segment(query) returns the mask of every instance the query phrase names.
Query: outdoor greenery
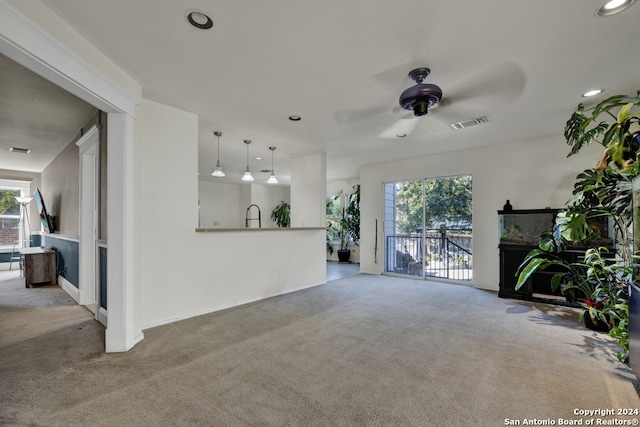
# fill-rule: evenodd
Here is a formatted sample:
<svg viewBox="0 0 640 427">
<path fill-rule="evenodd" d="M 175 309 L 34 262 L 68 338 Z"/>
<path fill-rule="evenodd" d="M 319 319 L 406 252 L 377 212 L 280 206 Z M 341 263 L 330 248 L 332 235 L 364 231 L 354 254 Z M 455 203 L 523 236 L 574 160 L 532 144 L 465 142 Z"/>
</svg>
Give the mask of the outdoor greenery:
<svg viewBox="0 0 640 427">
<path fill-rule="evenodd" d="M 594 321 L 604 322 L 621 349 L 617 357 L 622 361 L 628 361 L 629 342 L 628 321 L 629 317 L 628 306 L 629 287 L 634 278 L 635 257 L 633 253 L 632 228 L 633 223 L 632 180 L 640 174 L 637 158 L 640 145 L 640 91 L 634 96 L 618 95 L 607 98 L 590 111 L 580 104 L 566 124 L 564 135 L 568 144 L 572 147 L 568 157 L 576 154 L 585 146 L 595 142 L 604 146 L 604 153 L 596 166 L 579 174 L 574 189 L 572 198 L 567 202 L 564 210 L 558 214 L 554 228 L 542 234 L 538 249 L 531 251 L 520 267 L 517 288 L 521 287 L 532 274 L 552 266 L 561 268 L 562 272 L 555 274 L 552 280 L 552 288 L 560 289 L 570 302 L 582 297 L 580 304 L 584 309 L 583 316 L 588 316 Z M 615 257 L 604 256 L 609 249 L 601 247 L 603 218 L 612 221 L 616 238 Z M 569 263 L 562 259 L 561 252 L 575 246 L 588 248 L 583 262 Z"/>
<path fill-rule="evenodd" d="M 435 222 L 445 219 L 453 219 L 471 224 L 472 216 L 472 176 L 467 176 L 429 179 L 425 180 L 425 197 L 424 201 L 425 213 L 425 223 L 427 228 L 433 228 Z M 421 179 L 417 181 L 405 181 L 397 184 L 396 194 L 398 200 L 403 202 L 397 205 L 397 232 L 406 234 L 413 233 L 422 228 L 422 219 L 423 211 L 422 196 L 423 192 Z"/>
<path fill-rule="evenodd" d="M 9 215 L 19 215 L 19 205 L 15 199 L 15 197 L 20 195 L 19 191 L 13 190 L 0 190 L 0 214 Z"/>
</svg>

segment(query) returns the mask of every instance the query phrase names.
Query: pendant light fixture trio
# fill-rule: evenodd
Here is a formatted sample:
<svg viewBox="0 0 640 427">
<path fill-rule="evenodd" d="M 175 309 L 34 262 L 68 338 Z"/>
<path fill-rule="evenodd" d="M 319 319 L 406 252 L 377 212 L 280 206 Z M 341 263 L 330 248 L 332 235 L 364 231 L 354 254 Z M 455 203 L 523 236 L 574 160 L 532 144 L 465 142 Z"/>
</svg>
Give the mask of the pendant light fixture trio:
<svg viewBox="0 0 640 427">
<path fill-rule="evenodd" d="M 215 170 L 210 174 L 215 177 L 225 177 L 226 175 L 221 166 L 220 157 L 220 137 L 224 134 L 220 131 L 213 131 L 213 133 L 217 138 L 217 160 Z M 244 142 L 247 148 L 246 159 L 246 168 L 243 176 L 242 177 L 242 181 L 246 182 L 250 182 L 254 181 L 254 178 L 249 167 L 249 146 L 253 141 L 246 139 L 242 142 Z M 268 147 L 271 152 L 271 163 L 270 176 L 267 183 L 272 184 L 277 184 L 278 181 L 275 175 L 274 166 L 274 152 L 277 148 L 274 146 L 270 146 Z"/>
</svg>

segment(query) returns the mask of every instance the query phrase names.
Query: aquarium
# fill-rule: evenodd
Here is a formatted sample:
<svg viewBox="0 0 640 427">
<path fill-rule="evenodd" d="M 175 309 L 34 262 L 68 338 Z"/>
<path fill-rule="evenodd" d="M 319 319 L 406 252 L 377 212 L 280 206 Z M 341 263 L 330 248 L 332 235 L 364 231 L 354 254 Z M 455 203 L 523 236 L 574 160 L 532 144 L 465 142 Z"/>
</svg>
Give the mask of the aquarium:
<svg viewBox="0 0 640 427">
<path fill-rule="evenodd" d="M 520 210 L 498 211 L 500 245 L 537 246 L 539 242 L 541 233 L 553 227 L 558 209 L 539 209 L 535 210 Z"/>
</svg>

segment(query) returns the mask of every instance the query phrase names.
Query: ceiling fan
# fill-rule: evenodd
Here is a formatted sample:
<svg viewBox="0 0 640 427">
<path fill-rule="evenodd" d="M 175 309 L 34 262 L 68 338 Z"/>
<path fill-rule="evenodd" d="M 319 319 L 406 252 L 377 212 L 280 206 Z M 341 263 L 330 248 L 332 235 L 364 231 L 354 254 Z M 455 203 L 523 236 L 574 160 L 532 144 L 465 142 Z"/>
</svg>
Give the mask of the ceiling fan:
<svg viewBox="0 0 640 427">
<path fill-rule="evenodd" d="M 432 84 L 423 83 L 424 79 L 430 74 L 431 70 L 425 67 L 420 67 L 414 69 L 407 74 L 416 84 L 413 86 L 404 90 L 400 96 L 399 100 L 399 104 L 402 109 L 413 111 L 412 115 L 407 114 L 381 132 L 377 137 L 384 138 L 402 138 L 411 134 L 416 128 L 418 123 L 417 119 L 428 114 L 429 108 L 435 107 L 442 99 L 443 93 L 439 86 Z M 395 108 L 394 112 L 400 111 Z"/>
<path fill-rule="evenodd" d="M 495 63 L 488 66 L 456 72 L 456 68 L 451 67 L 445 71 L 446 89 L 447 94 L 444 98 L 442 89 L 435 84 L 423 83 L 430 74 L 430 69 L 413 62 L 393 67 L 374 76 L 375 80 L 387 87 L 394 87 L 397 91 L 398 73 L 403 69 L 410 69 L 408 76 L 416 83 L 402 92 L 395 107 L 390 108 L 383 105 L 372 105 L 362 110 L 339 110 L 335 115 L 337 121 L 344 125 L 369 120 L 370 126 L 375 124 L 370 119 L 377 118 L 386 121 L 387 125 L 376 137 L 387 139 L 399 139 L 414 134 L 421 134 L 463 128 L 488 121 L 486 117 L 506 108 L 517 99 L 525 87 L 526 77 L 520 65 L 509 61 Z"/>
</svg>

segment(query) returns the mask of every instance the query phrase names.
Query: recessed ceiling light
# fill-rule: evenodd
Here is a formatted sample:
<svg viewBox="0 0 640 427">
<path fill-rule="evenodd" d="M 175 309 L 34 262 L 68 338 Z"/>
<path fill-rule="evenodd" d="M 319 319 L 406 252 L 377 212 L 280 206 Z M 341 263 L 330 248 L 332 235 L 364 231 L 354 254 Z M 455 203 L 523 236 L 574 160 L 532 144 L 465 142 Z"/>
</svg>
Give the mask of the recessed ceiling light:
<svg viewBox="0 0 640 427">
<path fill-rule="evenodd" d="M 403 138 L 407 136 L 407 134 L 397 134 L 396 137 L 401 138 Z"/>
<path fill-rule="evenodd" d="M 300 121 L 301 119 L 301 117 L 296 115 L 291 115 L 290 117 L 289 115 L 289 120 L 294 121 Z"/>
<path fill-rule="evenodd" d="M 602 6 L 597 10 L 597 15 L 602 16 L 609 16 L 614 15 L 623 11 L 628 8 L 635 3 L 636 0 L 610 0 Z"/>
<path fill-rule="evenodd" d="M 189 23 L 193 26 L 200 29 L 209 29 L 213 27 L 213 22 L 211 18 L 204 12 L 197 10 L 190 10 L 186 12 L 186 18 Z"/>
<path fill-rule="evenodd" d="M 259 156 L 255 156 L 254 159 L 255 160 L 263 160 L 263 157 Z"/>
<path fill-rule="evenodd" d="M 585 97 L 592 97 L 600 94 L 605 90 L 601 89 L 593 89 L 595 90 L 590 90 L 586 92 L 581 96 Z"/>
</svg>

